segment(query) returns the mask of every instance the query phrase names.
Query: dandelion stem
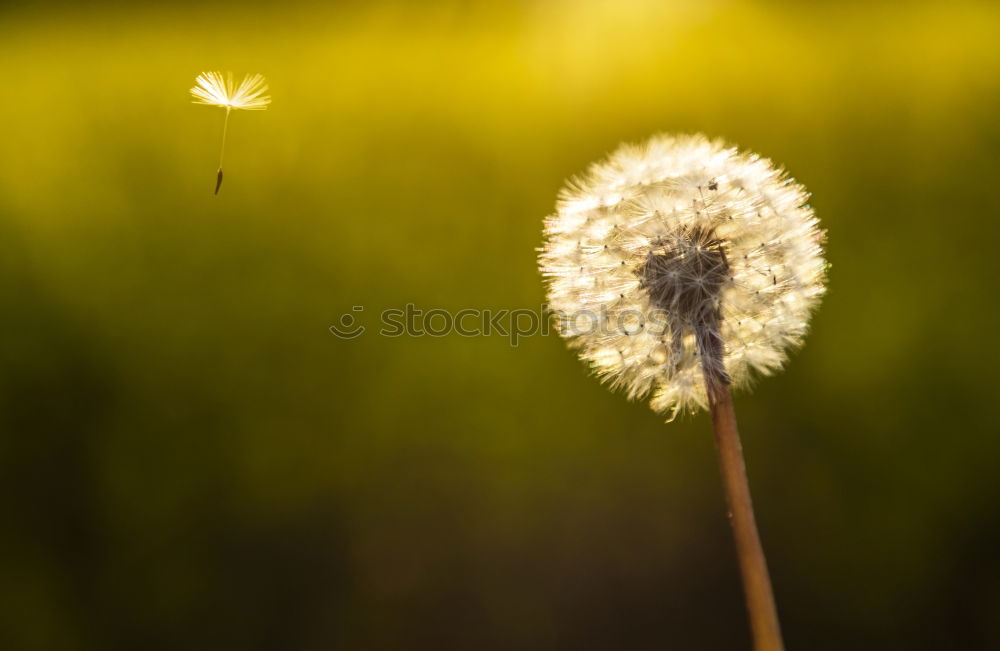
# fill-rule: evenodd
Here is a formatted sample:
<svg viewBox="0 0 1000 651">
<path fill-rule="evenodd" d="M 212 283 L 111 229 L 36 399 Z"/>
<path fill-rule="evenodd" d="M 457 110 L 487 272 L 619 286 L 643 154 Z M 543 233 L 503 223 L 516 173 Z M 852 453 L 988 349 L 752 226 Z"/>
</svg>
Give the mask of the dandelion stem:
<svg viewBox="0 0 1000 651">
<path fill-rule="evenodd" d="M 227 106 L 226 108 L 220 153 L 220 158 L 217 176 L 217 182 L 215 190 L 215 194 L 217 195 L 221 186 L 223 178 L 223 172 L 222 170 L 228 125 L 229 118 L 231 111 L 231 107 Z"/>
<path fill-rule="evenodd" d="M 728 379 L 711 371 L 722 366 L 722 338 L 713 336 L 705 339 L 718 345 L 706 345 L 701 351 L 718 456 L 741 573 L 755 651 L 783 651 L 784 647 L 770 578 L 754 515 L 744 459 Z M 716 333 L 718 328 L 714 322 L 710 327 Z M 706 361 L 706 356 L 714 358 Z"/>
<path fill-rule="evenodd" d="M 224 121 L 224 125 L 221 143 L 220 154 L 219 169 L 223 168 L 222 167 L 224 155 L 226 140 L 228 124 L 229 117 L 231 112 L 231 108 L 227 107 Z"/>
</svg>

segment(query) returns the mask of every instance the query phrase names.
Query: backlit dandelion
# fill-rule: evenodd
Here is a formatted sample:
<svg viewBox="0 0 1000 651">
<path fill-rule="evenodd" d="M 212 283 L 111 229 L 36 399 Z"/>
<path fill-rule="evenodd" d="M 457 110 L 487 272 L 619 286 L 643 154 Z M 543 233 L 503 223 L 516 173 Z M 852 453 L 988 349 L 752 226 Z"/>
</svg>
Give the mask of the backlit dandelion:
<svg viewBox="0 0 1000 651">
<path fill-rule="evenodd" d="M 232 110 L 265 110 L 271 101 L 270 96 L 266 94 L 268 87 L 264 78 L 261 74 L 245 75 L 239 86 L 235 84 L 231 73 L 211 72 L 204 72 L 196 78 L 196 86 L 190 89 L 194 103 L 221 107 L 226 109 L 215 192 L 217 195 L 222 184 L 223 174 L 222 168 L 229 117 Z"/>
<path fill-rule="evenodd" d="M 539 266 L 547 279 L 549 308 L 557 315 L 560 332 L 602 380 L 636 398 L 649 398 L 653 409 L 672 414 L 707 407 L 711 410 L 757 649 L 781 649 L 781 640 L 768 575 L 754 521 L 729 387 L 746 387 L 756 375 L 767 375 L 781 368 L 789 350 L 801 345 L 810 316 L 824 292 L 826 263 L 822 252 L 823 234 L 807 201 L 807 191 L 767 160 L 704 137 L 659 135 L 640 145 L 626 145 L 565 186 L 558 200 L 557 212 L 545 221 L 546 239 Z"/>
</svg>

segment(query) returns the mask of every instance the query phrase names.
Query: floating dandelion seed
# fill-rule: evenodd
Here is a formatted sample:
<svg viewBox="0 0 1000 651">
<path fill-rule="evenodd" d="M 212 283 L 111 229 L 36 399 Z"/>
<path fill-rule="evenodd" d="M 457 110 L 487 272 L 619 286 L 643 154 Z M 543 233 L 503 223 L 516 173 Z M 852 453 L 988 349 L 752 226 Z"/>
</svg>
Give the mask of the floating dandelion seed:
<svg viewBox="0 0 1000 651">
<path fill-rule="evenodd" d="M 246 75 L 238 86 L 235 84 L 231 73 L 211 72 L 204 72 L 196 78 L 197 85 L 189 90 L 195 98 L 193 103 L 224 107 L 226 110 L 215 193 L 218 194 L 223 178 L 222 166 L 227 132 L 229 115 L 232 110 L 265 110 L 271 101 L 270 96 L 265 94 L 268 88 L 264 77 L 260 74 Z"/>
<path fill-rule="evenodd" d="M 757 650 L 783 648 L 765 561 L 755 524 L 729 386 L 746 387 L 755 375 L 767 375 L 781 368 L 789 350 L 800 345 L 811 314 L 824 292 L 826 264 L 822 252 L 823 234 L 807 201 L 807 192 L 767 160 L 704 137 L 659 135 L 640 145 L 625 145 L 563 189 L 555 213 L 545 221 L 546 240 L 539 264 L 547 280 L 549 307 L 558 318 L 558 329 L 601 379 L 633 398 L 650 398 L 653 409 L 671 413 L 710 408 L 755 640 Z"/>
</svg>

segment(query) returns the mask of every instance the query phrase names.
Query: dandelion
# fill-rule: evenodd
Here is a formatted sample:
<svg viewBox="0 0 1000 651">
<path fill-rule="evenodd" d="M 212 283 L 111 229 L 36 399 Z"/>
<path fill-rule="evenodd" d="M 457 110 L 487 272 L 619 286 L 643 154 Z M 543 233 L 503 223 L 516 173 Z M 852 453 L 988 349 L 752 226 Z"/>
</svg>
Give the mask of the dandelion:
<svg viewBox="0 0 1000 651">
<path fill-rule="evenodd" d="M 634 399 L 649 398 L 652 408 L 671 415 L 708 408 L 711 413 L 757 650 L 783 648 L 770 583 L 756 528 L 729 387 L 746 388 L 756 376 L 772 374 L 784 365 L 788 352 L 801 344 L 811 314 L 824 292 L 826 264 L 822 252 L 823 238 L 804 189 L 767 160 L 700 136 L 660 136 L 639 145 L 626 145 L 565 186 L 558 200 L 557 212 L 546 220 L 540 267 L 547 280 L 549 307 L 556 316 L 560 332 L 601 379 Z"/>
<path fill-rule="evenodd" d="M 223 178 L 222 166 L 224 155 L 229 116 L 232 110 L 265 110 L 270 102 L 270 96 L 265 94 L 268 88 L 264 77 L 260 74 L 246 75 L 237 87 L 231 73 L 211 72 L 204 72 L 196 78 L 196 86 L 190 89 L 195 103 L 221 107 L 226 109 L 215 194 L 218 194 Z"/>
</svg>

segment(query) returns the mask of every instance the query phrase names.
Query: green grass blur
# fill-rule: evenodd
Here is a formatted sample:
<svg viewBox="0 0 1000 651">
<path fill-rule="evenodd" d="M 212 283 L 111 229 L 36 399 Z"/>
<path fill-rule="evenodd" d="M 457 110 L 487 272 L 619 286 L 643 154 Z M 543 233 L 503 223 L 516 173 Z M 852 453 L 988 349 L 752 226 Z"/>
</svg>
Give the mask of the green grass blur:
<svg viewBox="0 0 1000 651">
<path fill-rule="evenodd" d="M 805 346 L 781 374 L 736 397 L 754 494 L 789 649 L 1000 649 L 1000 511 L 996 259 L 1000 220 L 1000 7 L 986 3 L 784 3 L 549 0 L 481 3 L 118 6 L 7 9 L 0 13 L 0 312 L 0 647 L 7 649 L 736 649 L 750 647 L 707 416 L 672 423 L 600 386 L 555 336 L 527 338 L 515 349 L 503 337 L 379 338 L 377 316 L 385 308 L 534 308 L 544 301 L 534 251 L 561 182 L 619 144 L 658 131 L 703 131 L 772 157 L 808 187 L 829 238 L 830 287 Z M 212 197 L 223 110 L 190 104 L 187 91 L 200 71 L 215 69 L 266 74 L 274 103 L 265 113 L 233 113 L 222 194 Z M 335 338 L 327 329 L 358 304 L 369 333 L 351 342 Z"/>
</svg>

